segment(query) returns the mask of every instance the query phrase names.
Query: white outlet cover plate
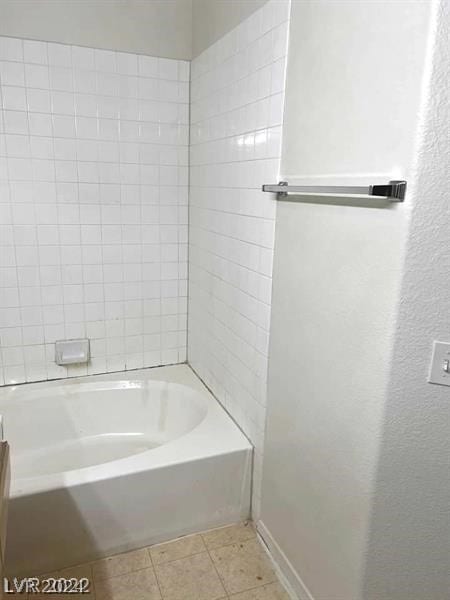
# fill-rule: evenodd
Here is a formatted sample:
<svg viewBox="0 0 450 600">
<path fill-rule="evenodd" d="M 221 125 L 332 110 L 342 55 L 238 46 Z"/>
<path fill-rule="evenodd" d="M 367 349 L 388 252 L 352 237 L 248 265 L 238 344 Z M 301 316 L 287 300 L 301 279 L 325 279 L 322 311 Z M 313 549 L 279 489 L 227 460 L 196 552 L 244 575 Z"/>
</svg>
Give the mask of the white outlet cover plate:
<svg viewBox="0 0 450 600">
<path fill-rule="evenodd" d="M 433 347 L 433 352 L 429 376 L 428 381 L 431 383 L 450 386 L 450 347 L 450 343 L 435 341 Z M 448 371 L 445 370 L 446 361 L 449 361 L 448 364 Z"/>
</svg>

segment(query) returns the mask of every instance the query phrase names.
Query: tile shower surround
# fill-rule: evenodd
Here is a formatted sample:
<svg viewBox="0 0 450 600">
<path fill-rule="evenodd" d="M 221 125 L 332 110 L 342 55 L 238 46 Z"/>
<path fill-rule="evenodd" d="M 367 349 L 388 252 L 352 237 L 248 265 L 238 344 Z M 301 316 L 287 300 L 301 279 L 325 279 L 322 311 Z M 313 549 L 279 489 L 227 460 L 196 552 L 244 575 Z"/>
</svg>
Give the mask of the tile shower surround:
<svg viewBox="0 0 450 600">
<path fill-rule="evenodd" d="M 137 368 L 184 361 L 186 357 L 189 111 L 189 62 L 7 38 L 0 38 L 1 123 L 0 127 L 0 384 Z M 280 164 L 289 9 L 287 0 L 271 0 L 192 62 L 191 105 L 189 264 L 189 361 L 255 445 L 253 514 L 258 517 L 264 431 L 275 214 L 276 206 L 272 196 L 260 192 L 261 183 L 277 180 Z M 82 336 L 91 338 L 92 362 L 87 368 L 55 366 L 53 341 Z"/>
<path fill-rule="evenodd" d="M 245 432 L 255 446 L 253 516 L 258 518 L 266 403 L 266 387 L 271 300 L 272 268 L 276 203 L 271 195 L 260 192 L 262 183 L 277 182 L 280 165 L 289 10 L 289 1 L 270 0 L 267 4 L 195 59 L 191 65 L 190 218 L 189 225 L 189 305 L 188 348 L 189 362 Z"/>
<path fill-rule="evenodd" d="M 189 101 L 189 62 L 58 44 L 0 37 L 0 385 L 182 362 L 186 359 Z M 54 364 L 54 340 L 84 337 L 91 338 L 92 362 L 87 366 L 63 368 Z"/>
</svg>

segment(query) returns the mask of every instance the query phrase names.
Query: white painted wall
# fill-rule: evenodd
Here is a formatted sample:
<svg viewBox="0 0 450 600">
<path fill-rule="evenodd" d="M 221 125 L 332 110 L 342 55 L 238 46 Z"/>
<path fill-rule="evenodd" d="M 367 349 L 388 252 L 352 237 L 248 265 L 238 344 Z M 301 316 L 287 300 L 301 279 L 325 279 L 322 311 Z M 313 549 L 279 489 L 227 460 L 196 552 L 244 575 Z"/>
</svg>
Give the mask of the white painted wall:
<svg viewBox="0 0 450 600">
<path fill-rule="evenodd" d="M 192 64 L 189 253 L 189 362 L 226 408 L 255 445 L 253 513 L 258 515 L 259 507 L 263 441 L 265 420 L 268 342 L 270 322 L 271 282 L 276 204 L 273 198 L 261 192 L 261 185 L 267 180 L 276 180 L 279 172 L 289 9 L 289 1 L 272 0 L 193 60 Z"/>
<path fill-rule="evenodd" d="M 294 2 L 292 7 L 282 175 L 312 182 L 322 178 L 346 181 L 360 179 L 368 174 L 403 175 L 410 183 L 405 205 L 387 205 L 382 201 L 318 199 L 296 203 L 278 203 L 274 264 L 271 337 L 270 342 L 267 421 L 260 527 L 285 567 L 290 562 L 293 584 L 302 599 L 310 594 L 317 600 L 361 600 L 364 596 L 366 556 L 370 537 L 378 455 L 385 433 L 384 418 L 388 394 L 409 220 L 414 203 L 419 201 L 414 166 L 419 140 L 419 117 L 424 106 L 423 88 L 432 9 L 432 2 L 363 2 Z M 381 571 L 375 571 L 372 599 L 404 598 L 384 591 Z M 396 423 L 396 434 L 399 438 L 406 422 Z M 410 594 L 416 600 L 434 595 Z M 393 130 L 401 141 L 390 141 Z"/>
<path fill-rule="evenodd" d="M 268 0 L 192 0 L 192 57 L 196 57 L 251 15 L 265 4 Z"/>
<path fill-rule="evenodd" d="M 99 373 L 181 362 L 186 359 L 189 96 L 189 62 L 50 43 L 0 37 L 0 385 L 87 374 Z M 54 340 L 90 337 L 92 358 L 88 366 L 57 367 L 54 362 Z"/>
<path fill-rule="evenodd" d="M 292 34 L 290 43 L 283 145 L 282 176 L 288 179 L 315 181 L 323 178 L 348 182 L 360 176 L 365 179 L 377 176 L 399 178 L 409 175 L 405 170 L 413 162 L 415 125 L 420 107 L 420 94 L 411 95 L 411 90 L 417 88 L 424 61 L 424 31 L 426 31 L 430 2 L 377 0 L 373 2 L 308 0 L 292 3 Z"/>
<path fill-rule="evenodd" d="M 60 0 L 0 0 L 0 35 L 10 36 L 132 52 L 170 58 L 189 59 L 197 56 L 265 4 L 267 0 Z"/>
<path fill-rule="evenodd" d="M 450 35 L 450 4 L 442 0 L 440 7 L 429 105 L 424 130 L 424 141 L 419 155 L 414 208 L 412 213 L 404 267 L 400 309 L 397 321 L 395 346 L 386 397 L 372 508 L 364 587 L 364 600 L 448 600 L 450 587 L 450 388 L 426 383 L 433 340 L 450 341 L 450 288 L 448 278 L 450 267 L 449 231 L 450 113 L 449 103 L 450 61 L 448 42 Z"/>
<path fill-rule="evenodd" d="M 0 35 L 10 36 L 137 53 L 169 58 L 190 59 L 192 42 L 192 0 L 0 0 Z"/>
</svg>

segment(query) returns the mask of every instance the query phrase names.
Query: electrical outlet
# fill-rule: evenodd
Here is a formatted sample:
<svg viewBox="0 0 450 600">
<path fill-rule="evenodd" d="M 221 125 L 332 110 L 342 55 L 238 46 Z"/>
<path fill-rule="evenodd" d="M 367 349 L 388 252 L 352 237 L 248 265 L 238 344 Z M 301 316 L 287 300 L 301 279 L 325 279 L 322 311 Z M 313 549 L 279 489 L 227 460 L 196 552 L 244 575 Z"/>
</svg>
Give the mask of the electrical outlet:
<svg viewBox="0 0 450 600">
<path fill-rule="evenodd" d="M 450 386 L 450 343 L 435 341 L 433 347 L 433 351 L 430 372 L 428 380 L 431 383 Z"/>
</svg>

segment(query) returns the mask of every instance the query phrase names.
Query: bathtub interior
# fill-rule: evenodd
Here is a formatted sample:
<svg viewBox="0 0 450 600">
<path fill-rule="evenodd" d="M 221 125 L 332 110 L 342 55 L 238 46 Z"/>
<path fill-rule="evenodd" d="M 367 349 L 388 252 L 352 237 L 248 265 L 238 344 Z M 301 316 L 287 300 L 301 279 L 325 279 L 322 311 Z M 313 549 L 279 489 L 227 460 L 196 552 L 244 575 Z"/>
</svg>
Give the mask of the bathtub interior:
<svg viewBox="0 0 450 600">
<path fill-rule="evenodd" d="M 15 478 L 32 477 L 79 469 L 120 459 L 156 448 L 182 436 L 196 427 L 206 416 L 207 408 L 200 395 L 194 389 L 179 384 L 135 378 L 116 381 L 91 381 L 54 385 L 48 388 L 43 385 L 28 391 L 25 386 L 18 387 L 5 402 L 0 404 L 6 438 L 12 440 L 12 468 Z"/>
</svg>

